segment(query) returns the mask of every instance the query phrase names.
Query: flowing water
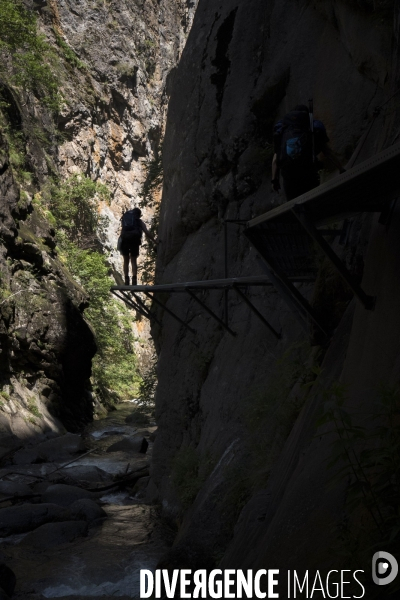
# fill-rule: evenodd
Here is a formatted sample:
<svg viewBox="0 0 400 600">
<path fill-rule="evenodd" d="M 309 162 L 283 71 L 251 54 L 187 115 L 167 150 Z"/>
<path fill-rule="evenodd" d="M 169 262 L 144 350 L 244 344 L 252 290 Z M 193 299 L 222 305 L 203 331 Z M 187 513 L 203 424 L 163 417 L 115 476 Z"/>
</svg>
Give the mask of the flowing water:
<svg viewBox="0 0 400 600">
<path fill-rule="evenodd" d="M 54 546 L 50 549 L 33 548 L 24 542 L 26 534 L 16 535 L 1 539 L 0 552 L 5 563 L 12 568 L 17 577 L 16 597 L 29 599 L 60 598 L 132 598 L 139 598 L 139 572 L 141 568 L 153 569 L 166 549 L 165 534 L 157 520 L 155 508 L 146 504 L 143 499 L 143 488 L 146 480 L 140 480 L 133 487 L 105 490 L 97 496 L 108 516 L 101 523 L 90 528 L 87 537 L 80 537 L 69 543 Z M 91 489 L 127 473 L 146 467 L 151 453 L 151 434 L 154 429 L 132 424 L 126 424 L 126 418 L 132 410 L 131 406 L 124 405 L 105 418 L 92 424 L 85 434 L 85 439 L 89 448 L 95 448 L 94 452 L 67 466 L 63 471 L 77 480 L 87 478 L 98 479 Z M 129 451 L 105 452 L 110 445 L 133 435 L 140 434 L 150 441 L 147 454 Z"/>
</svg>

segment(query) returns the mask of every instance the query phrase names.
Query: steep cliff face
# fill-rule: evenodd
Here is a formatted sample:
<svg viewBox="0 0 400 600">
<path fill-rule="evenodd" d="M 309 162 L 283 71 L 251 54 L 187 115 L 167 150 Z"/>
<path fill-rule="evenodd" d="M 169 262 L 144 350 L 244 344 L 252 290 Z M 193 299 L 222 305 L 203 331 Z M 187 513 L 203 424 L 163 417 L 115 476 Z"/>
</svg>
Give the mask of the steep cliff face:
<svg viewBox="0 0 400 600">
<path fill-rule="evenodd" d="M 1 275 L 0 326 L 1 352 L 0 356 L 1 374 L 1 445 L 9 449 L 11 437 L 26 438 L 50 431 L 63 431 L 60 418 L 67 427 L 74 429 L 88 422 L 93 417 L 93 407 L 89 389 L 89 379 L 91 372 L 91 360 L 96 350 L 93 334 L 83 317 L 83 310 L 87 304 L 86 295 L 73 280 L 55 254 L 54 232 L 40 216 L 35 213 L 15 180 L 5 140 L 1 138 L 1 234 L 2 240 L 0 266 Z M 44 155 L 32 154 L 40 162 Z"/>
<path fill-rule="evenodd" d="M 176 3 L 166 1 L 138 2 L 82 2 L 77 6 L 75 2 L 50 3 L 42 14 L 46 29 L 55 39 L 55 44 L 60 43 L 74 53 L 81 67 L 74 70 L 74 78 L 65 78 L 63 92 L 67 101 L 60 118 L 59 126 L 65 138 L 58 151 L 58 160 L 62 174 L 84 173 L 109 185 L 112 192 L 112 206 L 103 208 L 111 219 L 108 238 L 109 249 L 114 251 L 114 260 L 119 264 L 115 250 L 120 215 L 122 210 L 138 202 L 138 195 L 144 176 L 144 161 L 149 159 L 158 148 L 163 133 L 167 99 L 166 81 L 168 74 L 179 59 L 195 8 L 195 2 L 183 0 Z"/>
<path fill-rule="evenodd" d="M 112 194 L 111 204 L 102 206 L 102 211 L 109 219 L 107 234 L 103 242 L 118 283 L 122 283 L 122 260 L 116 249 L 122 211 L 140 203 L 139 193 L 146 174 L 145 165 L 159 149 L 164 130 L 168 95 L 167 76 L 178 62 L 191 25 L 197 2 L 193 0 L 138 2 L 83 2 L 78 5 L 69 2 L 49 3 L 43 16 L 47 33 L 56 37 L 55 43 L 67 44 L 82 64 L 82 68 L 75 69 L 72 81 L 66 76 L 63 92 L 68 101 L 58 122 L 65 140 L 58 148 L 58 162 L 61 173 L 66 177 L 76 173 L 85 173 L 93 179 L 108 185 Z M 133 327 L 140 341 L 134 348 L 145 364 L 153 352 L 147 321 L 139 321 Z M 144 207 L 143 215 L 148 224 L 154 213 L 152 208 Z M 143 251 L 139 260 L 139 272 L 143 259 Z"/>
<path fill-rule="evenodd" d="M 154 450 L 151 493 L 162 500 L 165 514 L 180 523 L 175 545 L 168 559 L 169 564 L 216 565 L 226 550 L 242 507 L 242 517 L 223 563 L 228 568 L 302 567 L 307 558 L 308 565 L 330 566 L 330 550 L 337 541 L 340 520 L 344 519 L 345 477 L 334 494 L 326 488 L 332 475 L 325 466 L 332 448 L 326 437 L 313 439 L 318 430 L 314 420 L 322 404 L 322 394 L 310 395 L 302 383 L 313 380 L 323 366 L 316 385 L 325 390 L 340 380 L 346 387 L 346 406 L 356 409 L 372 398 L 377 381 L 398 382 L 398 320 L 392 309 L 398 302 L 397 284 L 391 283 L 396 259 L 396 212 L 389 233 L 369 217 L 355 219 L 346 249 L 339 250 L 350 268 L 357 273 L 365 262 L 364 284 L 368 292 L 378 297 L 375 313 L 368 313 L 352 304 L 343 312 L 351 297 L 331 270 L 324 291 L 302 286 L 302 291 L 317 302 L 321 292 L 328 312 L 335 313 L 336 332 L 328 350 L 309 347 L 289 309 L 273 288 L 251 291 L 250 298 L 284 336 L 278 342 L 234 294 L 229 302 L 230 325 L 238 335 L 233 338 L 185 295 L 170 294 L 167 305 L 198 331 L 194 337 L 168 315 L 162 313 L 163 330 L 154 329 L 159 350 L 157 405 L 158 434 Z M 248 219 L 271 208 L 276 199 L 269 191 L 272 153 L 272 123 L 297 104 L 314 97 L 315 116 L 326 124 L 331 144 L 344 164 L 351 156 L 377 105 L 386 104 L 361 150 L 359 161 L 398 139 L 399 117 L 397 91 L 398 75 L 396 29 L 392 2 L 377 3 L 320 2 L 200 1 L 186 47 L 173 78 L 164 148 L 164 185 L 160 232 L 163 244 L 157 261 L 158 283 L 220 278 L 224 275 L 223 219 Z M 258 275 L 262 272 L 254 254 L 236 224 L 229 229 L 229 276 Z M 203 298 L 220 316 L 224 307 L 221 292 L 205 292 Z M 390 329 L 391 344 L 382 342 Z M 385 360 L 378 358 L 385 345 Z M 336 175 L 326 170 L 323 177 Z"/>
<path fill-rule="evenodd" d="M 91 360 L 96 350 L 93 333 L 82 314 L 89 300 L 57 256 L 55 234 L 39 205 L 42 192 L 58 182 L 78 174 L 108 185 L 111 203 L 100 203 L 100 211 L 110 219 L 102 242 L 115 276 L 120 282 L 121 260 L 116 248 L 122 210 L 139 202 L 138 194 L 145 175 L 145 164 L 157 151 L 164 131 L 167 100 L 167 76 L 179 59 L 196 7 L 196 1 L 78 2 L 48 0 L 44 2 L 27 2 L 26 6 L 37 19 L 38 28 L 53 51 L 53 57 L 47 53 L 43 60 L 52 62 L 62 97 L 61 110 L 56 114 L 46 102 L 40 80 L 32 85 L 15 85 L 13 66 L 8 74 L 1 72 L 0 90 L 1 102 L 1 205 L 1 380 L 3 398 L 1 406 L 5 430 L 14 430 L 18 436 L 33 435 L 49 427 L 62 428 L 58 418 L 71 430 L 88 422 L 93 417 L 93 400 L 90 389 Z M 145 357 L 152 353 L 147 325 L 142 322 L 134 326 L 139 339 L 136 350 Z M 9 20 L 12 4 L 3 6 L 1 16 Z M 145 209 L 145 220 L 152 218 L 152 210 Z M 11 65 L 10 53 L 4 50 L 7 64 Z M 33 69 L 41 69 L 36 62 Z M 34 36 L 35 26 L 29 35 Z M 20 18 L 16 12 L 11 17 Z"/>
</svg>

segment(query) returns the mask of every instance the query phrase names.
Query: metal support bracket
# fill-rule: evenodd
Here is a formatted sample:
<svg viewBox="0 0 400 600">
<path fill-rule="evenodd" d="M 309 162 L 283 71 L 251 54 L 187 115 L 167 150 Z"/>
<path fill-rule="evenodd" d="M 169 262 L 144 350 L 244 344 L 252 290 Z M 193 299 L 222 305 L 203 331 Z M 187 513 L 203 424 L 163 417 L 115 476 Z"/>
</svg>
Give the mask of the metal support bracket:
<svg viewBox="0 0 400 600">
<path fill-rule="evenodd" d="M 155 297 L 155 294 L 151 295 L 148 291 L 144 291 L 145 295 L 151 299 L 153 301 L 160 306 L 177 321 L 186 328 L 193 333 L 196 333 L 196 330 L 191 327 L 164 304 L 159 300 Z"/>
<path fill-rule="evenodd" d="M 281 339 L 282 335 L 275 330 L 272 326 L 258 310 L 253 304 L 242 290 L 241 291 L 236 285 L 234 288 L 237 293 L 244 301 L 249 307 L 256 315 L 267 327 L 273 334 L 277 339 Z"/>
<path fill-rule="evenodd" d="M 160 321 L 155 315 L 145 304 L 139 296 L 133 292 L 131 292 L 137 303 L 149 316 L 148 317 L 149 319 L 153 319 L 160 327 L 162 327 L 162 323 Z"/>
<path fill-rule="evenodd" d="M 124 295 L 119 295 L 116 291 L 112 291 L 112 292 L 117 298 L 121 300 L 128 306 L 136 311 L 144 317 L 146 318 L 150 318 L 150 316 L 140 308 L 141 307 L 134 302 L 134 301 L 121 292 Z"/>
<path fill-rule="evenodd" d="M 297 316 L 298 321 L 307 334 L 310 335 L 308 316 L 327 339 L 331 336 L 328 333 L 320 323 L 311 306 L 294 285 L 288 280 L 284 274 L 279 271 L 276 267 L 269 263 L 264 257 L 260 257 L 260 263 L 268 275 L 275 286 L 294 311 L 295 316 Z"/>
<path fill-rule="evenodd" d="M 292 212 L 307 232 L 318 245 L 327 257 L 332 263 L 339 273 L 349 286 L 355 295 L 367 310 L 373 310 L 375 305 L 375 299 L 373 296 L 367 295 L 364 291 L 358 284 L 328 243 L 320 233 L 307 215 L 303 207 L 295 206 L 292 210 Z"/>
<path fill-rule="evenodd" d="M 234 336 L 238 335 L 234 331 L 230 329 L 228 325 L 221 319 L 203 302 L 188 288 L 186 288 L 187 293 L 211 316 L 226 330 L 233 336 Z"/>
</svg>

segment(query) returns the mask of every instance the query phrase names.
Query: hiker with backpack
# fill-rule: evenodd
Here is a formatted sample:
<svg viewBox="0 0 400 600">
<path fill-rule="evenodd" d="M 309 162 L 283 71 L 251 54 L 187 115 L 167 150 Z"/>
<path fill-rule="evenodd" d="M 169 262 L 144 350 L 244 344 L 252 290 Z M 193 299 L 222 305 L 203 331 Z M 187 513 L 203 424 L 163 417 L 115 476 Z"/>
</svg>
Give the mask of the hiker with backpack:
<svg viewBox="0 0 400 600">
<path fill-rule="evenodd" d="M 283 186 L 287 201 L 306 193 L 320 184 L 319 171 L 323 165 L 318 159 L 318 155 L 323 154 L 325 158 L 329 158 L 342 174 L 344 170 L 328 145 L 329 140 L 323 123 L 313 118 L 312 106 L 298 105 L 274 125 L 274 155 L 272 165 L 272 176 L 271 187 L 273 192 L 279 192 L 281 188 L 280 183 L 280 174 L 282 178 Z"/>
<path fill-rule="evenodd" d="M 118 248 L 123 257 L 123 268 L 125 280 L 125 285 L 130 285 L 129 276 L 129 261 L 131 261 L 132 273 L 132 285 L 137 285 L 137 258 L 139 255 L 139 248 L 141 244 L 142 236 L 144 232 L 146 236 L 155 245 L 159 243 L 149 232 L 145 224 L 141 219 L 141 211 L 138 207 L 125 212 L 121 219 L 121 233 Z"/>
</svg>

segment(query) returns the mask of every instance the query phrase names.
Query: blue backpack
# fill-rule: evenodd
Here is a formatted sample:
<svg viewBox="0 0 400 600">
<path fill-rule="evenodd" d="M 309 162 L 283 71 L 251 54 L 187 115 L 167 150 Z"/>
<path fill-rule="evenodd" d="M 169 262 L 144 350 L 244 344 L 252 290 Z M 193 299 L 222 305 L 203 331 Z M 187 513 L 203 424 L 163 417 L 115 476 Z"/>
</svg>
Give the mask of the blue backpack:
<svg viewBox="0 0 400 600">
<path fill-rule="evenodd" d="M 285 116 L 274 128 L 274 135 L 280 137 L 277 153 L 277 158 L 278 166 L 286 171 L 308 168 L 312 167 L 314 162 L 312 136 L 308 112 L 293 111 Z"/>
</svg>

